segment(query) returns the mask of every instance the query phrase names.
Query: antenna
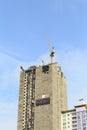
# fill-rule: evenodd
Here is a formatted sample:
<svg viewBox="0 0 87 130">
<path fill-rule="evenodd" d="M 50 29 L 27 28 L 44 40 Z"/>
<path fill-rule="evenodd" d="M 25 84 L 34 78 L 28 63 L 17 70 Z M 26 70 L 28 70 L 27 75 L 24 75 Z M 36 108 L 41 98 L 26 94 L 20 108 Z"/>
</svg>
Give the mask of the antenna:
<svg viewBox="0 0 87 130">
<path fill-rule="evenodd" d="M 50 55 L 51 63 L 53 63 L 53 58 L 55 53 L 54 48 L 53 46 L 52 48 L 49 40 L 47 35 L 46 38 L 47 39 L 50 52 Z"/>
</svg>

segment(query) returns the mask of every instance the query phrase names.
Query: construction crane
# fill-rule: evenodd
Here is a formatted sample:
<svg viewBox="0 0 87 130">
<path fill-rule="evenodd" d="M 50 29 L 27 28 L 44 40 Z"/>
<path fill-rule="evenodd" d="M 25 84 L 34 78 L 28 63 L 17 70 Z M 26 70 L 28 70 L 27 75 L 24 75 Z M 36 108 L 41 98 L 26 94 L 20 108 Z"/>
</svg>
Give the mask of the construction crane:
<svg viewBox="0 0 87 130">
<path fill-rule="evenodd" d="M 50 59 L 52 64 L 53 62 L 53 58 L 55 53 L 54 48 L 53 46 L 52 48 L 49 40 L 47 35 L 46 37 L 47 41 L 48 41 L 48 45 L 50 52 Z"/>
</svg>

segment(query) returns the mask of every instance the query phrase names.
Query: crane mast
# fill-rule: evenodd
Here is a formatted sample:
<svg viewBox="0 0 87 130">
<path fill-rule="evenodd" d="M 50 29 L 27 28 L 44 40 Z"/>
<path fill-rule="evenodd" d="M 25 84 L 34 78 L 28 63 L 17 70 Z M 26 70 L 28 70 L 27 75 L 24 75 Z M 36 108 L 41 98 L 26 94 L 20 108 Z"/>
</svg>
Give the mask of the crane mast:
<svg viewBox="0 0 87 130">
<path fill-rule="evenodd" d="M 47 35 L 46 37 L 47 41 L 48 41 L 48 45 L 50 52 L 50 62 L 53 63 L 53 58 L 55 54 L 55 51 L 53 46 L 52 48 L 49 40 Z"/>
</svg>

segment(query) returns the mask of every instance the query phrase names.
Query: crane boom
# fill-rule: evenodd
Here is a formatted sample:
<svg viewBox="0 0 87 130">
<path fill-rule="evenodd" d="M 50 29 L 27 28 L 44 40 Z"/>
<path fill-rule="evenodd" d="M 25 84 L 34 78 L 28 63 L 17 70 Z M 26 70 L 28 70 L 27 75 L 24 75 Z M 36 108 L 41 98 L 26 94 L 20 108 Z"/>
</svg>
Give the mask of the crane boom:
<svg viewBox="0 0 87 130">
<path fill-rule="evenodd" d="M 48 43 L 49 50 L 51 51 L 51 46 L 48 36 L 46 36 L 46 39 Z"/>
</svg>

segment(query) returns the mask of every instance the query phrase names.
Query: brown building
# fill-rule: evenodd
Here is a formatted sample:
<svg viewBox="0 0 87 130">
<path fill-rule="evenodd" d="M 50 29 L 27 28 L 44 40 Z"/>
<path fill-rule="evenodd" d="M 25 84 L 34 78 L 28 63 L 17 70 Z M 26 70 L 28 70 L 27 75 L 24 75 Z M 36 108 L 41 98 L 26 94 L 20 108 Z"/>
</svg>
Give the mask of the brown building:
<svg viewBox="0 0 87 130">
<path fill-rule="evenodd" d="M 52 63 L 50 64 L 39 66 L 32 66 L 30 67 L 26 70 L 21 71 L 20 78 L 20 90 L 19 95 L 18 114 L 18 123 L 17 130 L 61 130 L 61 111 L 67 110 L 67 96 L 66 83 L 66 79 L 62 72 L 61 71 L 61 67 L 56 63 Z"/>
</svg>

